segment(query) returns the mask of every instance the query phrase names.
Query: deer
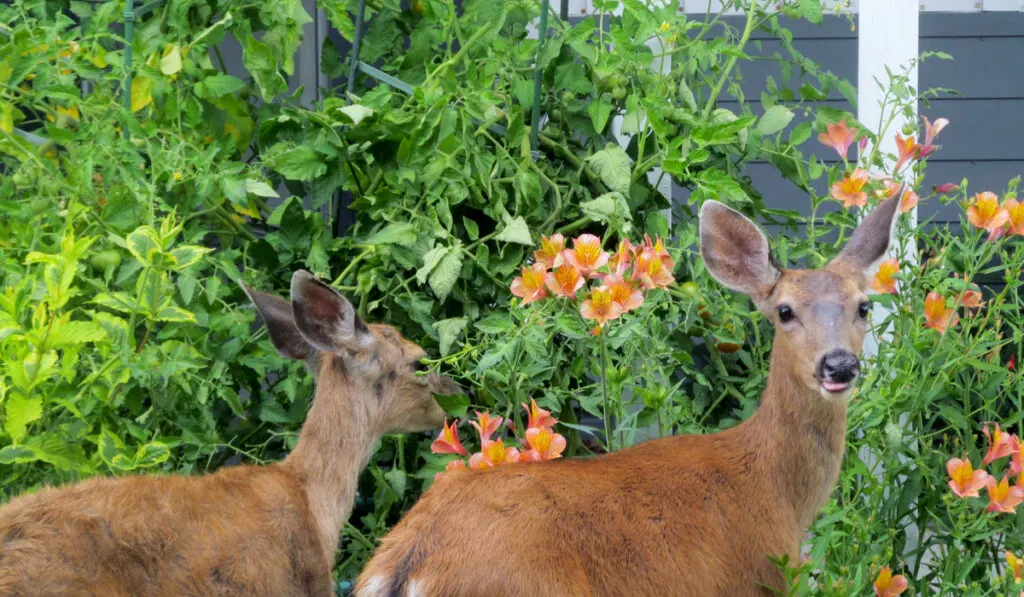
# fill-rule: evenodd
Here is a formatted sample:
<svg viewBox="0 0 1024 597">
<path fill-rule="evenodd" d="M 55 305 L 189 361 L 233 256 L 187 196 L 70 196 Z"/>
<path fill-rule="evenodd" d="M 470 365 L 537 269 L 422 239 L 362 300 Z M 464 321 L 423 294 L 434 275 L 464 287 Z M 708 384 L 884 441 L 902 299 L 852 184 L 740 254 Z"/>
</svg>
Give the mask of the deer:
<svg viewBox="0 0 1024 597">
<path fill-rule="evenodd" d="M 199 596 L 334 597 L 331 573 L 341 531 L 353 508 L 359 476 L 384 434 L 421 432 L 442 426 L 446 415 L 433 396 L 461 393 L 457 382 L 423 366 L 424 350 L 387 324 L 365 324 L 349 300 L 302 269 L 292 275 L 289 301 L 241 284 L 265 324 L 272 344 L 283 357 L 303 361 L 316 380 L 312 404 L 293 450 L 282 461 L 263 466 L 231 465 L 205 475 L 132 475 L 114 478 L 94 478 L 63 487 L 51 487 L 17 497 L 0 509 L 0 595 L 14 597 L 45 596 Z"/>
<path fill-rule="evenodd" d="M 356 583 L 356 597 L 495 597 L 540 594 L 556 597 L 762 596 L 786 589 L 777 557 L 798 562 L 802 538 L 837 481 L 844 453 L 848 401 L 853 397 L 871 304 L 866 294 L 871 270 L 887 253 L 898 217 L 898 193 L 870 211 L 835 258 L 819 269 L 784 269 L 772 255 L 766 234 L 745 215 L 713 199 L 705 201 L 698 212 L 700 255 L 711 277 L 733 291 L 745 293 L 775 328 L 768 375 L 758 409 L 745 422 L 717 433 L 669 436 L 591 458 L 510 464 L 487 470 L 445 472 L 382 540 Z"/>
</svg>

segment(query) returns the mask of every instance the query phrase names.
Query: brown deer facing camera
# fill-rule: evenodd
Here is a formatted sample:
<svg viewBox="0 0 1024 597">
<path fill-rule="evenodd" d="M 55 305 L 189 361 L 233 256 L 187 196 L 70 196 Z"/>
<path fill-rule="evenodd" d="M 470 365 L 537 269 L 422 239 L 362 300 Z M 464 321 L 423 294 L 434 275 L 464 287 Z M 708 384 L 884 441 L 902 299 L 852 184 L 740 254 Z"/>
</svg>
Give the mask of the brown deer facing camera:
<svg viewBox="0 0 1024 597">
<path fill-rule="evenodd" d="M 770 256 L 768 239 L 752 221 L 717 201 L 707 201 L 700 211 L 700 242 L 703 261 L 714 278 L 731 289 L 748 294 L 776 327 L 769 374 L 760 409 L 745 423 L 719 433 L 662 438 L 592 459 L 508 465 L 483 471 L 454 471 L 444 474 L 383 541 L 357 582 L 358 597 L 487 597 L 541 594 L 556 597 L 652 596 L 724 597 L 772 595 L 767 587 L 780 588 L 784 578 L 768 556 L 798 557 L 802 536 L 838 479 L 845 443 L 847 403 L 859 371 L 859 359 L 870 307 L 866 294 L 868 269 L 886 253 L 897 214 L 898 193 L 867 216 L 837 258 L 820 270 L 782 270 Z"/>
<path fill-rule="evenodd" d="M 132 596 L 334 596 L 331 573 L 340 530 L 351 512 L 359 473 L 371 457 L 377 440 L 385 433 L 421 431 L 441 426 L 445 415 L 432 396 L 459 392 L 456 382 L 435 373 L 417 374 L 424 351 L 387 325 L 366 325 L 348 300 L 303 270 L 292 277 L 291 302 L 243 286 L 263 318 L 274 346 L 284 356 L 305 361 L 317 378 L 315 398 L 294 450 L 283 462 L 265 466 L 234 466 L 203 476 L 137 476 L 89 480 L 62 488 L 50 488 L 17 498 L 0 510 L 0 594 L 6 597 L 49 596 L 127 597 Z"/>
</svg>

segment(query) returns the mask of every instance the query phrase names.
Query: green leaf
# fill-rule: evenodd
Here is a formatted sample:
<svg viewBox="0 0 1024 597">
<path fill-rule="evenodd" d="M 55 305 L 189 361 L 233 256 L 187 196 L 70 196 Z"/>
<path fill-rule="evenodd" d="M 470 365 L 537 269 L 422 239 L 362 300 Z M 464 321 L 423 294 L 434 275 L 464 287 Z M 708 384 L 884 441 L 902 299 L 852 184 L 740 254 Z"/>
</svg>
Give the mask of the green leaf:
<svg viewBox="0 0 1024 597">
<path fill-rule="evenodd" d="M 284 424 L 292 422 L 282 405 L 273 401 L 265 401 L 261 406 L 259 417 L 262 422 Z"/>
<path fill-rule="evenodd" d="M 156 231 L 152 227 L 144 226 L 135 230 L 128 235 L 126 239 L 126 244 L 127 248 L 139 263 L 146 265 L 151 265 L 155 257 L 162 252 L 162 243 Z"/>
<path fill-rule="evenodd" d="M 469 398 L 463 394 L 443 395 L 445 396 L 435 394 L 434 398 L 444 411 L 457 418 L 465 416 L 470 405 Z"/>
<path fill-rule="evenodd" d="M 430 275 L 429 280 L 430 287 L 438 298 L 443 301 L 447 298 L 459 277 L 461 270 L 463 260 L 463 256 L 461 246 L 457 245 L 450 249 L 433 270 Z"/>
<path fill-rule="evenodd" d="M 624 196 L 628 195 L 631 182 L 631 166 L 629 157 L 620 145 L 609 143 L 604 149 L 587 158 L 592 167 L 600 177 L 602 181 L 610 190 L 619 192 Z"/>
<path fill-rule="evenodd" d="M 812 130 L 812 126 L 810 122 L 803 122 L 795 127 L 790 134 L 789 141 L 789 145 L 798 146 L 810 138 Z"/>
<path fill-rule="evenodd" d="M 823 21 L 823 11 L 821 3 L 821 0 L 800 0 L 800 8 L 805 18 L 812 23 L 817 24 L 821 24 Z"/>
<path fill-rule="evenodd" d="M 449 251 L 448 247 L 439 246 L 432 249 L 423 255 L 423 266 L 417 271 L 416 276 L 417 280 L 421 284 L 425 283 L 431 273 L 442 259 L 446 256 Z"/>
<path fill-rule="evenodd" d="M 600 133 L 603 131 L 609 119 L 613 109 L 612 103 L 600 98 L 595 98 L 589 102 L 587 109 L 596 131 Z"/>
<path fill-rule="evenodd" d="M 473 220 L 463 216 L 462 220 L 464 229 L 465 229 L 470 240 L 477 240 L 479 237 L 479 227 L 477 223 Z"/>
<path fill-rule="evenodd" d="M 5 428 L 12 441 L 17 444 L 25 437 L 27 426 L 42 417 L 42 399 L 27 398 L 18 393 L 13 393 L 6 401 L 5 409 L 6 415 Z"/>
<path fill-rule="evenodd" d="M 514 243 L 530 246 L 534 246 L 534 242 L 531 237 L 528 225 L 522 216 L 517 216 L 509 221 L 496 239 L 503 242 Z"/>
<path fill-rule="evenodd" d="M 145 76 L 140 76 L 132 80 L 130 110 L 134 113 L 143 109 L 153 101 L 152 93 L 152 80 Z"/>
<path fill-rule="evenodd" d="M 392 222 L 383 228 L 373 233 L 363 243 L 369 245 L 380 245 L 395 244 L 408 247 L 414 245 L 417 239 L 417 234 L 415 226 L 411 223 L 407 222 Z"/>
<path fill-rule="evenodd" d="M 91 321 L 69 321 L 55 327 L 50 333 L 47 344 L 48 348 L 56 349 L 74 345 L 97 342 L 106 338 L 106 332 L 98 323 Z"/>
<path fill-rule="evenodd" d="M 262 197 L 273 198 L 279 197 L 279 194 L 267 183 L 259 180 L 251 179 L 245 179 L 245 188 L 247 193 Z"/>
<path fill-rule="evenodd" d="M 454 342 L 458 336 L 466 327 L 469 321 L 464 317 L 457 317 L 434 322 L 433 327 L 438 331 L 441 357 L 448 355 Z"/>
<path fill-rule="evenodd" d="M 221 97 L 225 95 L 233 93 L 245 87 L 245 83 L 240 78 L 225 74 L 219 74 L 205 78 L 201 83 L 205 92 L 206 97 L 213 99 Z"/>
<path fill-rule="evenodd" d="M 158 442 L 151 442 L 139 447 L 133 461 L 133 468 L 147 468 L 155 466 L 168 460 L 170 456 L 170 451 L 166 443 Z"/>
<path fill-rule="evenodd" d="M 154 316 L 153 319 L 157 321 L 174 322 L 196 322 L 194 315 L 190 312 L 173 305 L 163 305 Z"/>
<path fill-rule="evenodd" d="M 212 249 L 193 245 L 182 245 L 177 247 L 170 252 L 170 256 L 176 260 L 176 265 L 172 267 L 176 271 L 180 271 L 192 266 L 200 261 L 204 255 L 210 253 Z"/>
<path fill-rule="evenodd" d="M 494 313 L 475 323 L 476 330 L 489 334 L 502 334 L 510 332 L 515 329 L 515 324 L 509 319 L 507 314 L 499 313 Z"/>
<path fill-rule="evenodd" d="M 279 143 L 268 150 L 264 161 L 275 171 L 292 180 L 308 181 L 323 175 L 327 170 L 327 166 L 320 155 L 309 145 L 296 145 L 289 143 Z"/>
<path fill-rule="evenodd" d="M 182 68 L 182 59 L 180 50 L 178 46 L 173 44 L 166 47 L 160 62 L 160 69 L 163 74 L 168 76 L 178 73 Z"/>
<path fill-rule="evenodd" d="M 39 455 L 34 447 L 26 446 L 16 446 L 10 445 L 0 448 L 0 463 L 5 465 L 30 463 L 39 460 Z"/>
<path fill-rule="evenodd" d="M 375 110 L 371 108 L 357 104 L 350 104 L 339 109 L 338 111 L 346 116 L 348 121 L 353 125 L 357 125 L 364 119 L 374 114 Z"/>
<path fill-rule="evenodd" d="M 405 472 L 399 468 L 393 468 L 383 475 L 391 488 L 397 496 L 402 497 L 405 493 L 407 482 L 406 484 L 407 477 Z"/>
<path fill-rule="evenodd" d="M 539 177 L 533 172 L 524 170 L 520 170 L 515 176 L 513 180 L 513 185 L 518 196 L 526 203 L 531 203 L 542 196 L 542 190 Z"/>
<path fill-rule="evenodd" d="M 791 122 L 794 117 L 794 113 L 784 106 L 776 105 L 767 109 L 765 113 L 758 122 L 756 128 L 760 134 L 765 136 L 774 134 L 784 129 Z"/>
<path fill-rule="evenodd" d="M 610 192 L 602 195 L 592 200 L 580 204 L 580 208 L 586 216 L 595 221 L 605 223 L 610 223 L 624 234 L 628 234 L 631 228 L 632 215 L 625 199 L 620 192 Z"/>
</svg>

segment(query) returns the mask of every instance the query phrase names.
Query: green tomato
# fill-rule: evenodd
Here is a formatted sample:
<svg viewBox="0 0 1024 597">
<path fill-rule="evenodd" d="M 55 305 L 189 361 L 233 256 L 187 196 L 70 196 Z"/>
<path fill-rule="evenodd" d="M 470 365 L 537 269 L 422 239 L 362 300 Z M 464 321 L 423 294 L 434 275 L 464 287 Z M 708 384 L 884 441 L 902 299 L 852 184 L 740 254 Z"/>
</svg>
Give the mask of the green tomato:
<svg viewBox="0 0 1024 597">
<path fill-rule="evenodd" d="M 109 249 L 92 254 L 89 259 L 90 265 L 95 269 L 101 271 L 109 271 L 119 266 L 122 261 L 122 257 L 119 251 L 113 249 Z"/>
<path fill-rule="evenodd" d="M 623 100 L 626 96 L 626 89 L 620 86 L 616 86 L 612 91 L 612 95 L 615 100 Z"/>
<path fill-rule="evenodd" d="M 567 104 L 577 99 L 574 92 L 566 90 L 561 93 L 560 99 L 563 104 Z"/>
</svg>

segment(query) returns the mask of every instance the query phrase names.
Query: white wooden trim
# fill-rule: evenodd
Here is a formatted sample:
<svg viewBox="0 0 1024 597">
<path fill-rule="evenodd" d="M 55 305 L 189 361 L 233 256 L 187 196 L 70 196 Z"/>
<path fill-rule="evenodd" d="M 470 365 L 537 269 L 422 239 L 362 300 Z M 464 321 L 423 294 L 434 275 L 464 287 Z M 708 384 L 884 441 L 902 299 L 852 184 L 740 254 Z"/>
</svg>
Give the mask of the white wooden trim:
<svg viewBox="0 0 1024 597">
<path fill-rule="evenodd" d="M 989 12 L 1024 11 L 1024 0 L 917 0 L 918 7 L 921 12 L 955 12 L 959 13 L 982 12 Z M 869 0 L 823 0 L 823 6 L 827 14 L 859 13 L 859 4 Z M 690 14 L 704 14 L 708 10 L 709 0 L 677 0 L 680 12 Z M 729 3 L 722 0 L 710 0 L 711 13 L 717 14 L 723 5 Z M 570 6 L 582 5 L 589 4 L 589 0 L 571 0 Z M 728 15 L 741 14 L 742 10 L 730 9 L 724 12 Z M 579 16 L 580 12 L 569 11 L 571 16 Z M 914 4 L 915 0 L 902 0 L 908 4 Z"/>
</svg>

